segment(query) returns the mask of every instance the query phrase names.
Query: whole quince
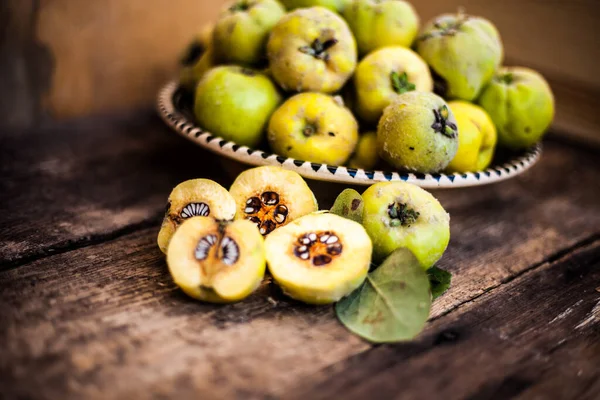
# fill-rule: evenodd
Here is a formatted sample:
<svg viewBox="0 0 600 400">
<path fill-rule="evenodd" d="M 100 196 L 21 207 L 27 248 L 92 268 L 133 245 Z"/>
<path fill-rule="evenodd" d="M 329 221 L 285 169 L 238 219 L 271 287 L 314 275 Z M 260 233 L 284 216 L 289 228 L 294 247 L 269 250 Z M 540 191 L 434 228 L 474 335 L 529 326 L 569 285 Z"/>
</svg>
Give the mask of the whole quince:
<svg viewBox="0 0 600 400">
<path fill-rule="evenodd" d="M 346 23 L 339 15 L 323 7 L 314 7 L 310 8 L 301 8 L 287 14 L 278 22 L 271 33 L 267 46 L 267 51 L 272 75 L 277 82 L 284 90 L 297 92 L 312 91 L 330 93 L 338 91 L 350 77 L 355 69 L 357 61 L 357 53 L 355 40 Z"/>
<path fill-rule="evenodd" d="M 479 104 L 489 113 L 498 130 L 498 140 L 500 145 L 514 149 L 528 148 L 540 140 L 552 122 L 554 115 L 554 98 L 551 88 L 542 75 L 535 71 L 524 67 L 503 67 L 496 75 L 492 81 L 484 90 L 478 100 Z"/>
<path fill-rule="evenodd" d="M 384 109 L 402 94 L 414 90 L 428 92 L 433 91 L 433 81 L 428 66 L 416 53 L 409 49 L 401 47 L 387 47 L 375 51 L 366 56 L 359 64 L 354 75 L 354 86 L 356 94 L 356 111 L 361 120 L 369 124 L 376 124 L 381 116 Z"/>
<path fill-rule="evenodd" d="M 301 93 L 290 98 L 273 114 L 270 120 L 268 130 L 268 139 L 272 149 L 278 154 L 302 160 L 333 165 L 341 165 L 346 162 L 352 153 L 358 141 L 358 125 L 352 114 L 339 100 L 327 95 L 319 93 Z"/>
<path fill-rule="evenodd" d="M 356 38 L 359 54 L 364 55 L 381 47 L 396 46 L 411 47 L 419 28 L 419 18 L 413 6 L 406 1 L 392 0 L 352 0 L 346 6 L 343 14 Z"/>
<path fill-rule="evenodd" d="M 454 157 L 458 149 L 458 138 L 459 132 L 454 115 L 444 100 L 433 93 L 412 91 L 403 94 L 385 109 L 382 117 L 378 125 L 377 136 L 378 153 L 383 160 L 400 169 L 422 173 L 433 173 L 444 169 Z"/>
<path fill-rule="evenodd" d="M 251 69 L 237 66 L 220 66 L 212 69 L 206 73 L 197 85 L 194 106 L 194 112 L 199 124 L 205 129 L 227 140 L 233 141 L 238 144 L 253 147 L 259 143 L 263 136 L 264 129 L 271 115 L 281 101 L 281 97 L 276 87 L 267 76 Z"/>
<path fill-rule="evenodd" d="M 216 59 L 222 63 L 234 63 L 246 65 L 255 65 L 265 60 L 265 50 L 270 31 L 273 27 L 285 13 L 283 6 L 276 0 L 238 0 L 224 7 L 214 27 L 213 40 Z"/>
<path fill-rule="evenodd" d="M 469 16 L 463 13 L 441 15 L 425 25 L 416 41 L 416 49 L 419 54 L 430 66 L 436 80 L 436 92 L 446 98 L 472 101 L 477 97 L 481 90 L 491 79 L 501 64 L 503 57 L 503 47 L 498 32 L 492 23 L 484 18 Z"/>
<path fill-rule="evenodd" d="M 456 155 L 447 168 L 450 172 L 462 172 L 481 171 L 487 168 L 491 162 L 494 154 L 497 140 L 497 134 L 496 129 L 490 117 L 484 109 L 471 103 L 463 101 L 452 101 L 448 103 L 455 116 L 460 134 L 459 137 L 459 147 Z"/>
</svg>

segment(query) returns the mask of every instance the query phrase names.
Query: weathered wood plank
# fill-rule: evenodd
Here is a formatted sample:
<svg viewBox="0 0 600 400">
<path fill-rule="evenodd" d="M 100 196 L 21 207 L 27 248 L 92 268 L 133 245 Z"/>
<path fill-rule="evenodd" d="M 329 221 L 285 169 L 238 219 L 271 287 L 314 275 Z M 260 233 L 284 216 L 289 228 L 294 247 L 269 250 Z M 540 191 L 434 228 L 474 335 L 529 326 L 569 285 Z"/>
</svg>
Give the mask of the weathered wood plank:
<svg viewBox="0 0 600 400">
<path fill-rule="evenodd" d="M 600 160 L 594 151 L 587 152 L 559 142 L 548 142 L 540 163 L 527 173 L 513 180 L 487 187 L 462 189 L 458 191 L 439 191 L 435 193 L 451 216 L 451 240 L 448 250 L 440 262 L 440 266 L 453 272 L 453 287 L 434 305 L 432 316 L 436 316 L 495 287 L 550 257 L 560 249 L 569 248 L 600 233 L 600 182 L 596 176 L 600 168 Z"/>
<path fill-rule="evenodd" d="M 268 285 L 243 303 L 222 307 L 196 303 L 183 296 L 171 284 L 160 253 L 154 243 L 157 227 L 110 242 L 47 258 L 0 274 L 2 286 L 0 319 L 8 322 L 0 331 L 0 338 L 11 351 L 0 364 L 0 368 L 13 393 L 44 398 L 98 397 L 103 390 L 125 397 L 139 388 L 132 382 L 142 382 L 147 389 L 147 397 L 156 392 L 168 395 L 200 392 L 210 397 L 224 397 L 283 393 L 287 387 L 311 376 L 315 371 L 367 350 L 369 346 L 351 335 L 338 325 L 330 307 L 312 308 L 283 299 L 277 290 Z M 593 155 L 555 144 L 550 145 L 540 166 L 521 178 L 499 185 L 473 190 L 437 193 L 453 216 L 453 242 L 443 264 L 455 273 L 454 286 L 435 304 L 435 315 L 439 316 L 511 279 L 567 247 L 594 237 L 598 228 L 593 174 L 586 172 L 595 167 Z M 579 180 L 561 178 L 560 167 L 579 172 Z M 565 220 L 553 218 L 556 214 L 572 216 Z M 560 184 L 569 196 L 557 190 Z M 520 218 L 513 218 L 516 209 Z M 39 387 L 46 388 L 40 396 Z"/>
<path fill-rule="evenodd" d="M 381 347 L 366 352 L 370 347 L 346 331 L 337 322 L 330 307 L 310 307 L 285 299 L 273 285 L 266 284 L 254 295 L 242 303 L 225 306 L 202 304 L 186 298 L 171 283 L 161 255 L 154 244 L 155 230 L 145 230 L 104 244 L 50 257 L 19 268 L 0 273 L 0 299 L 4 305 L 0 310 L 0 338 L 6 349 L 0 362 L 0 392 L 7 397 L 48 398 L 102 398 L 108 393 L 114 398 L 151 398 L 157 395 L 168 397 L 197 395 L 203 398 L 249 398 L 293 393 L 328 375 L 333 380 L 316 385 L 307 398 L 332 395 L 343 389 L 357 396 L 383 388 L 390 393 L 399 389 L 394 384 L 401 381 L 384 374 L 391 367 L 397 375 L 406 374 L 406 382 L 422 382 L 431 378 L 431 390 L 437 390 L 453 381 L 458 370 L 468 382 L 457 381 L 459 393 L 466 393 L 468 384 L 505 385 L 503 371 L 518 373 L 515 368 L 536 372 L 529 380 L 542 379 L 541 373 L 565 375 L 556 364 L 546 360 L 553 354 L 567 354 L 559 360 L 573 373 L 586 366 L 584 379 L 590 379 L 588 366 L 598 361 L 589 351 L 598 353 L 589 340 L 599 327 L 590 310 L 598 298 L 600 243 L 514 280 L 433 323 L 424 338 L 412 345 Z M 365 373 L 374 384 L 363 391 Z M 580 326 L 575 335 L 570 336 L 574 326 Z M 345 362 L 347 356 L 364 352 Z M 536 348 L 521 352 L 528 345 Z M 401 363 L 409 359 L 410 368 Z M 549 353 L 539 361 L 538 355 Z"/>
<path fill-rule="evenodd" d="M 201 175 L 222 180 L 221 168 L 213 155 L 189 143 L 172 132 L 151 112 L 121 118 L 101 119 L 87 119 L 67 124 L 46 126 L 26 135 L 0 136 L 0 215 L 0 268 L 79 245 L 145 224 L 155 225 L 160 217 L 170 189 L 182 180 Z"/>
<path fill-rule="evenodd" d="M 0 300 L 4 306 L 0 309 L 0 337 L 5 349 L 0 361 L 0 389 L 7 397 L 18 396 L 37 398 L 100 398 L 107 393 L 116 398 L 125 398 L 134 393 L 136 398 L 152 398 L 156 393 L 171 398 L 177 395 L 195 393 L 201 398 L 247 398 L 248 394 L 260 395 L 292 383 L 298 377 L 345 358 L 352 348 L 364 348 L 363 344 L 344 330 L 333 317 L 330 307 L 310 307 L 284 299 L 277 290 L 267 284 L 243 303 L 225 306 L 203 304 L 187 298 L 171 284 L 162 255 L 155 245 L 156 229 L 150 229 L 104 244 L 46 258 L 25 266 L 0 273 Z"/>
<path fill-rule="evenodd" d="M 597 384 L 600 379 L 600 343 L 597 339 L 600 331 L 600 295 L 597 290 L 600 280 L 600 240 L 553 263 L 547 263 L 430 324 L 421 340 L 409 344 L 380 346 L 320 371 L 300 382 L 295 388 L 287 390 L 285 398 L 327 399 L 341 396 L 347 399 L 375 398 L 446 399 L 499 399 L 516 397 L 565 399 L 596 398 L 600 395 Z"/>
</svg>

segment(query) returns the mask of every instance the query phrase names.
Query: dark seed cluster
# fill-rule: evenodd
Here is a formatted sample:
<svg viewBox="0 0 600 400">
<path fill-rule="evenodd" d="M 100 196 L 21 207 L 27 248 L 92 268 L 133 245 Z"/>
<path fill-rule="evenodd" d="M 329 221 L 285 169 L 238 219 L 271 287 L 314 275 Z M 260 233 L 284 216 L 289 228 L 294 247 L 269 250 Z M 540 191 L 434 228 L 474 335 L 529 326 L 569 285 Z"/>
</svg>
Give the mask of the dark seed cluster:
<svg viewBox="0 0 600 400">
<path fill-rule="evenodd" d="M 216 244 L 217 240 L 217 235 L 211 234 L 200 239 L 196 247 L 194 254 L 196 259 L 200 261 L 205 260 L 208 256 L 212 247 Z"/>
<path fill-rule="evenodd" d="M 236 263 L 239 258 L 240 253 L 238 244 L 231 238 L 226 235 L 222 240 L 220 244 L 221 253 L 220 258 L 224 264 L 228 265 L 232 265 Z"/>
<path fill-rule="evenodd" d="M 338 237 L 335 233 L 328 231 L 315 233 L 316 232 L 307 233 L 299 237 L 294 247 L 294 254 L 299 258 L 303 260 L 311 260 L 314 266 L 323 266 L 329 264 L 333 259 L 333 257 L 340 255 L 342 252 L 343 247 Z"/>
<path fill-rule="evenodd" d="M 223 263 L 230 266 L 236 263 L 240 256 L 240 252 L 238 244 L 229 236 L 223 237 L 218 245 L 220 250 L 217 256 Z M 194 253 L 195 258 L 200 261 L 206 260 L 209 257 L 210 251 L 218 242 L 218 237 L 214 234 L 209 234 L 199 240 Z"/>
<path fill-rule="evenodd" d="M 270 191 L 266 191 L 261 194 L 260 197 L 252 197 L 247 200 L 245 210 L 246 218 L 257 225 L 261 234 L 266 235 L 273 231 L 277 226 L 285 223 L 289 212 L 288 208 L 284 204 L 280 204 L 280 197 L 276 192 Z"/>
<path fill-rule="evenodd" d="M 197 203 L 190 203 L 185 206 L 182 210 L 180 214 L 181 218 L 185 219 L 190 218 L 194 216 L 208 216 L 210 213 L 210 208 L 207 203 L 199 202 Z"/>
</svg>

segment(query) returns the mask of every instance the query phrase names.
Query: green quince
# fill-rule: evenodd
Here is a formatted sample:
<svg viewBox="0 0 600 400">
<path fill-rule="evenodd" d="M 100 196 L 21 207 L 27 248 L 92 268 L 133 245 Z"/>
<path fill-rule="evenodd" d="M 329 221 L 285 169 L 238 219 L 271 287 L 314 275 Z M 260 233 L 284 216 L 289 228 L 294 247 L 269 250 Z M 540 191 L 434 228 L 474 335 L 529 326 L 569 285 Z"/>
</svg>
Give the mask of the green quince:
<svg viewBox="0 0 600 400">
<path fill-rule="evenodd" d="M 348 1 L 349 0 L 279 0 L 288 10 L 293 10 L 299 8 L 307 8 L 315 6 L 321 6 L 329 9 L 338 13 L 343 11 Z"/>
<path fill-rule="evenodd" d="M 396 100 L 386 108 L 378 125 L 377 136 L 378 153 L 382 159 L 397 168 L 404 170 L 422 173 L 432 173 L 440 171 L 445 168 L 456 155 L 459 143 L 458 137 L 459 133 L 455 117 L 445 101 L 434 93 L 411 91 L 398 96 Z"/>
<path fill-rule="evenodd" d="M 379 121 L 384 109 L 402 94 L 413 90 L 425 92 L 431 92 L 433 88 L 433 81 L 428 66 L 416 53 L 409 49 L 401 47 L 387 47 L 375 51 L 366 56 L 359 64 L 354 75 L 354 83 L 356 103 L 356 112 L 361 119 L 368 124 L 375 125 Z"/>
<path fill-rule="evenodd" d="M 247 65 L 256 65 L 265 60 L 265 50 L 270 31 L 285 13 L 283 6 L 276 0 L 237 0 L 223 9 L 214 27 L 213 40 L 215 55 L 217 60 L 222 63 L 233 63 Z"/>
<path fill-rule="evenodd" d="M 338 15 L 324 7 L 314 7 L 310 8 L 300 8 L 285 15 L 274 28 L 269 38 L 267 49 L 271 72 L 275 80 L 284 90 L 300 92 L 309 91 L 331 93 L 338 91 L 346 82 L 350 78 L 356 67 L 357 61 L 356 43 L 352 34 L 345 21 Z"/>
<path fill-rule="evenodd" d="M 490 115 L 497 128 L 499 145 L 513 149 L 520 149 L 530 147 L 540 140 L 552 122 L 555 110 L 553 93 L 549 85 L 542 75 L 535 71 L 524 67 L 503 67 L 496 75 L 492 81 L 483 91 L 478 102 Z"/>
<path fill-rule="evenodd" d="M 343 15 L 355 36 L 360 56 L 382 47 L 393 46 L 411 47 L 419 28 L 419 18 L 413 6 L 406 1 L 392 0 L 351 0 L 345 8 Z"/>
<path fill-rule="evenodd" d="M 436 92 L 446 98 L 472 101 L 477 97 L 481 90 L 491 79 L 501 64 L 503 57 L 503 47 L 498 31 L 490 21 L 480 17 L 473 17 L 461 13 L 441 15 L 425 25 L 416 41 L 416 49 L 419 54 L 431 67 L 436 81 Z"/>
<path fill-rule="evenodd" d="M 233 141 L 238 144 L 253 147 L 259 143 L 263 136 L 264 131 L 271 115 L 281 102 L 281 96 L 272 81 L 266 76 L 254 70 L 237 66 L 221 66 L 212 69 L 204 75 L 197 86 L 194 107 L 195 115 L 200 125 L 205 129 L 227 140 Z"/>
</svg>

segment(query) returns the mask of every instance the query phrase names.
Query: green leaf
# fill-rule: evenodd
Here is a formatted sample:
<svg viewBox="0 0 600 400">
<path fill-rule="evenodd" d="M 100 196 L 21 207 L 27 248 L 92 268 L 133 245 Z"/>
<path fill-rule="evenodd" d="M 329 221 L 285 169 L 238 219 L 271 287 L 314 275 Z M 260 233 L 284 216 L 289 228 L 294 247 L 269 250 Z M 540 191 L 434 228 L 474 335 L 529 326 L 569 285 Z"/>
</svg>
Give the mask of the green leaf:
<svg viewBox="0 0 600 400">
<path fill-rule="evenodd" d="M 431 286 L 431 290 L 432 294 L 434 300 L 439 297 L 450 287 L 452 276 L 453 275 L 449 272 L 441 269 L 435 266 L 434 266 L 427 270 L 427 272 Z"/>
<path fill-rule="evenodd" d="M 392 253 L 379 268 L 369 274 L 364 284 L 348 296 L 337 303 L 335 308 L 338 318 L 345 327 L 362 338 L 375 343 L 388 343 L 408 340 L 412 339 L 421 332 L 428 318 L 431 305 L 431 296 L 428 275 L 421 267 L 415 256 L 407 249 L 401 248 Z"/>
<path fill-rule="evenodd" d="M 336 199 L 330 211 L 332 213 L 354 221 L 362 224 L 362 220 L 364 205 L 362 197 L 355 189 L 346 189 L 340 193 Z"/>
</svg>

